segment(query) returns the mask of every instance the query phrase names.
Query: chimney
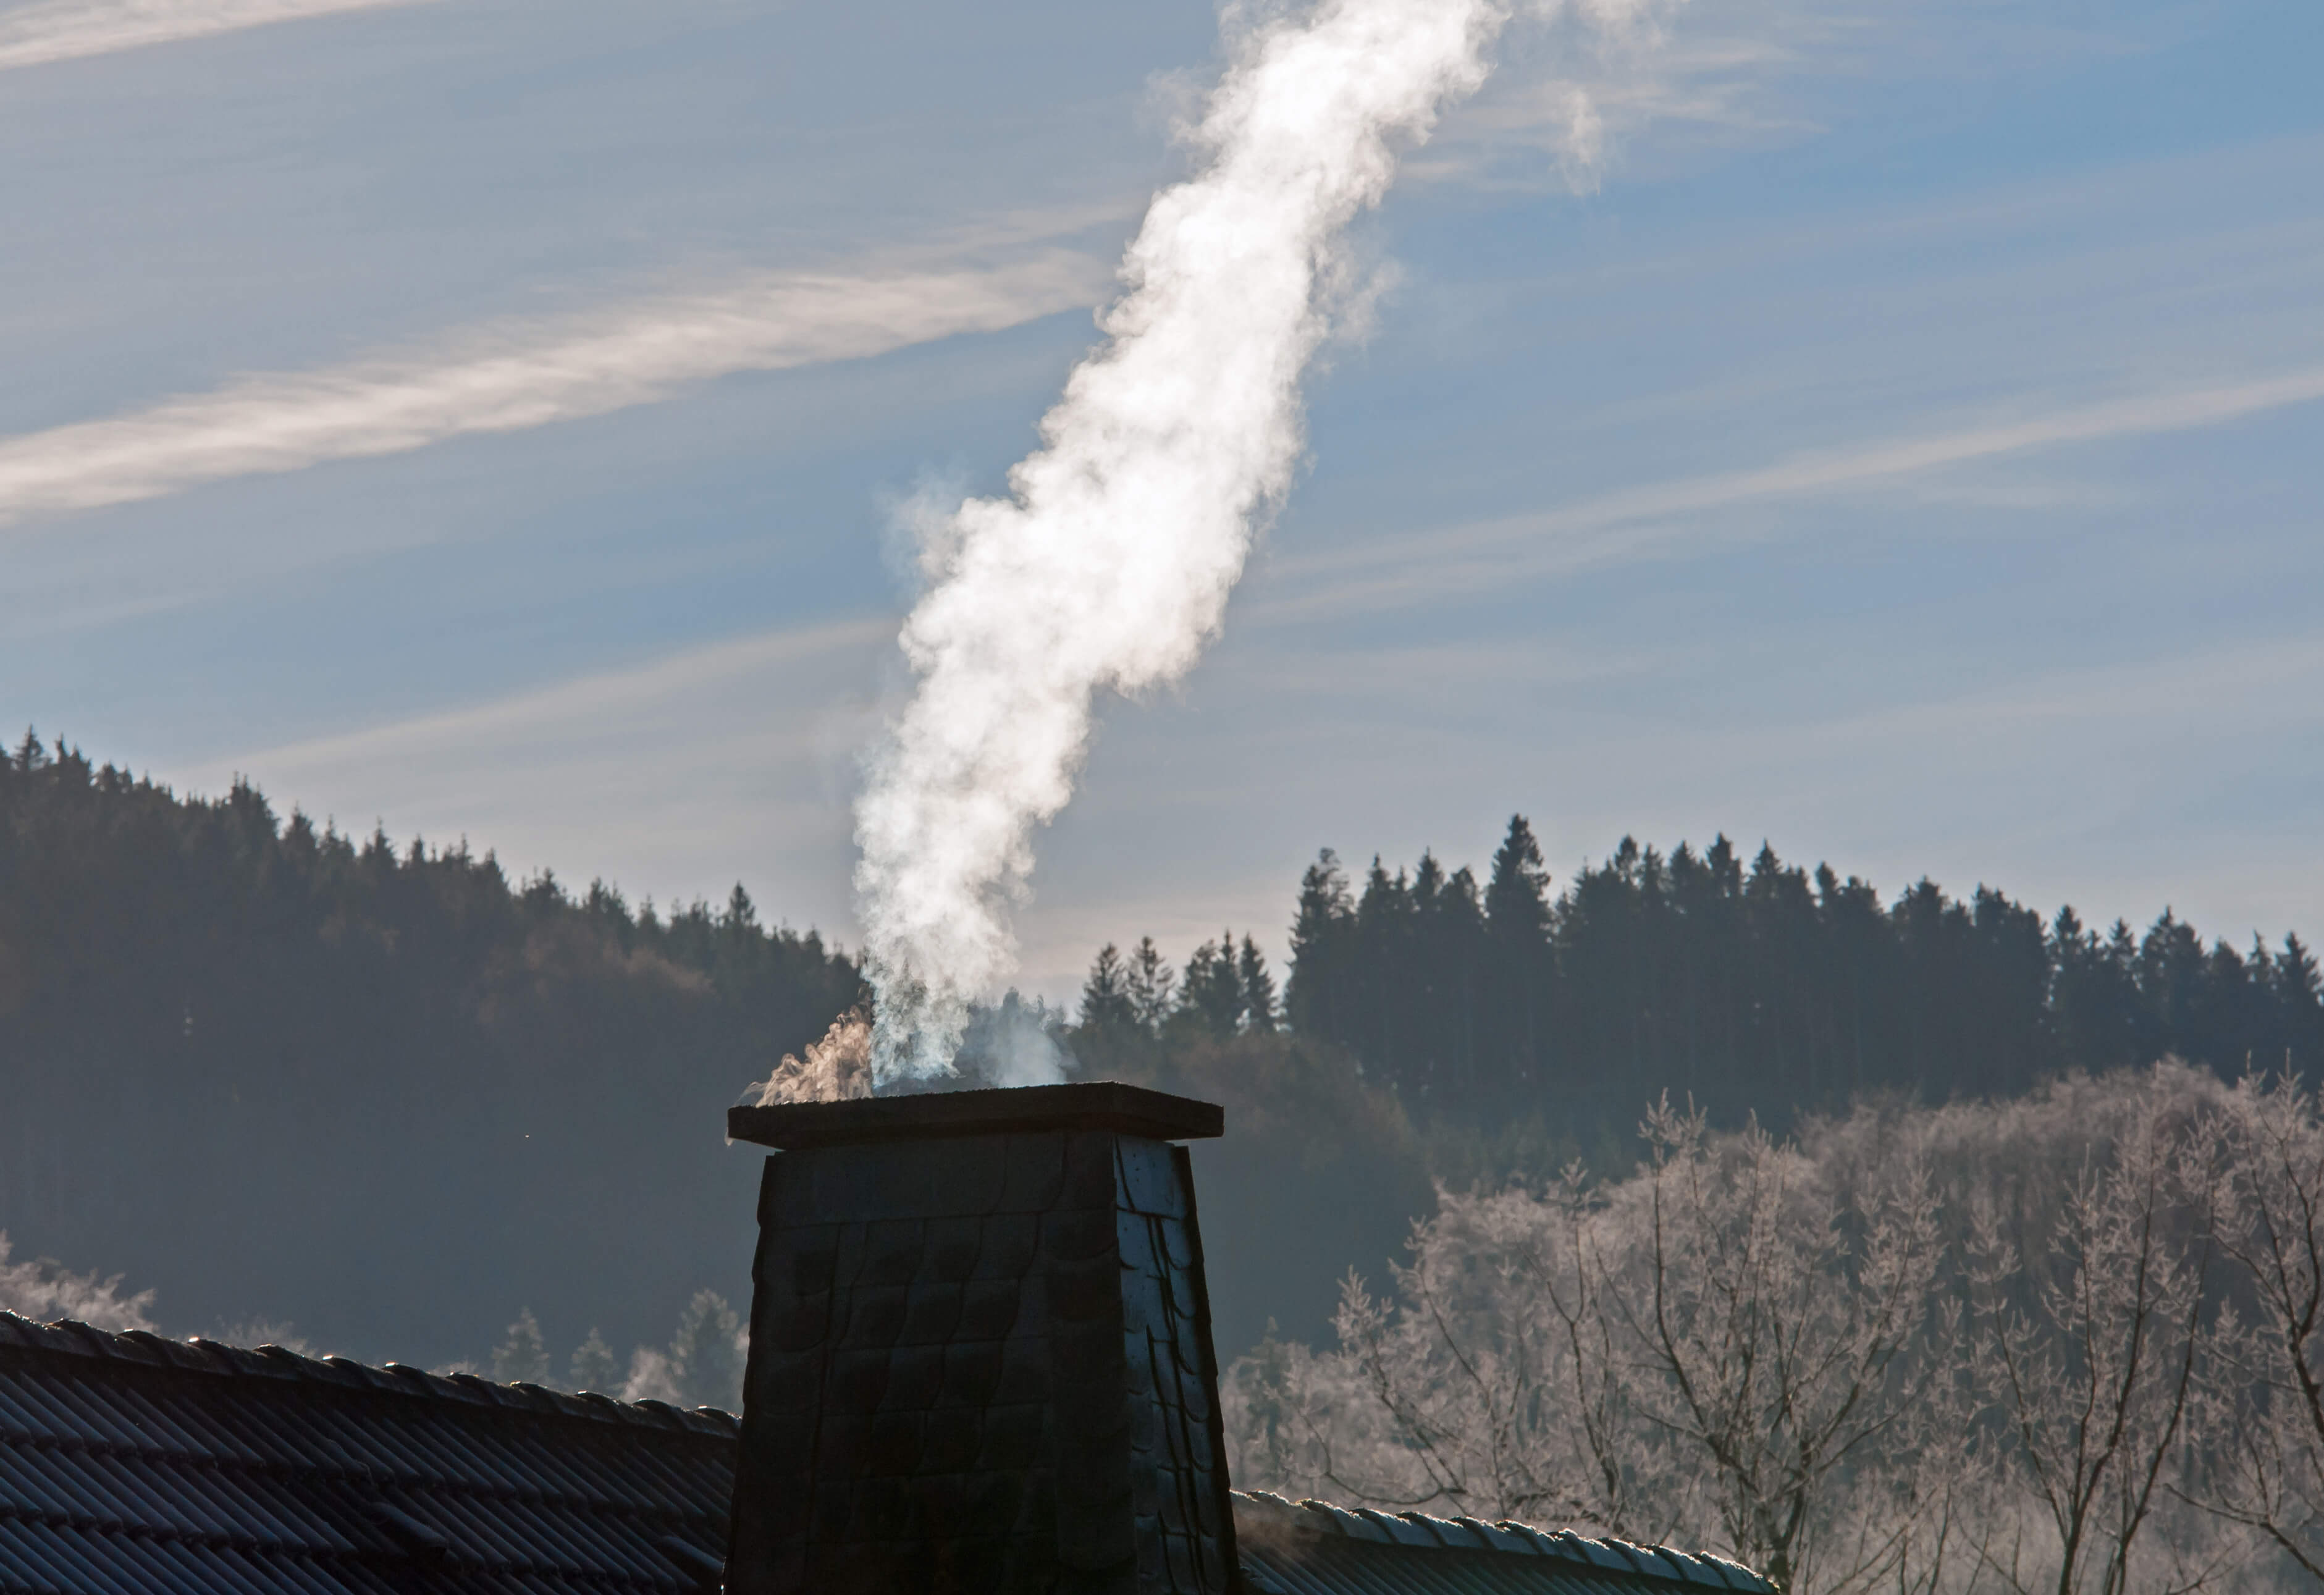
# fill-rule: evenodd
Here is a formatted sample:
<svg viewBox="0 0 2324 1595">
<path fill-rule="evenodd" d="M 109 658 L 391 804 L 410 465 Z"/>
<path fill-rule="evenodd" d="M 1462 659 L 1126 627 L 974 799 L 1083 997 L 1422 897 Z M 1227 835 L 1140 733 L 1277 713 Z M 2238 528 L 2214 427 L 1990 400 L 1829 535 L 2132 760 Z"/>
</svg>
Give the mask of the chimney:
<svg viewBox="0 0 2324 1595">
<path fill-rule="evenodd" d="M 1173 1142 L 1222 1133 L 1219 1106 L 1110 1082 L 731 1110 L 730 1136 L 775 1148 L 762 1179 L 748 1369 L 726 1584 L 730 1595 L 988 1595 L 1015 1590 L 1077 1595 L 1227 1595 L 1238 1583 L 1209 1311 L 1188 1153 Z"/>
</svg>

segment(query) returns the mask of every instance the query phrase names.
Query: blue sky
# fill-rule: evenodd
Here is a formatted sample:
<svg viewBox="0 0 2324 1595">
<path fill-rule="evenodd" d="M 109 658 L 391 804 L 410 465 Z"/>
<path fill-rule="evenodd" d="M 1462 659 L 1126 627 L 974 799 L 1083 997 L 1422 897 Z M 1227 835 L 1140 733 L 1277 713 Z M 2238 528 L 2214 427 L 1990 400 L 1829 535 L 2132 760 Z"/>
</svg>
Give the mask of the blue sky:
<svg viewBox="0 0 2324 1595">
<path fill-rule="evenodd" d="M 1918 875 L 2143 921 L 2169 903 L 2214 934 L 2323 932 L 2324 627 L 2324 14 L 2310 1 L 1691 0 L 1624 51 L 1521 25 L 1491 86 L 1420 153 L 1360 244 L 1388 281 L 1368 338 L 1339 347 L 1313 384 L 1308 468 L 1230 609 L 1226 636 L 1177 692 L 1110 706 L 1078 799 L 1045 835 L 1024 935 L 1028 986 L 1063 996 L 1098 943 L 1152 932 L 1176 956 L 1224 922 L 1279 944 L 1296 874 L 1316 849 L 1482 862 L 1512 809 L 1531 815 L 1561 878 L 1619 839 L 1731 836 L 1901 887 Z M 214 792 L 236 771 L 341 826 L 493 846 L 511 865 L 676 899 L 746 881 L 769 915 L 852 937 L 850 816 L 859 753 L 904 682 L 892 632 L 911 595 L 892 521 L 915 491 L 996 489 L 1077 355 L 1146 195 L 1184 169 L 1170 126 L 1214 64 L 1210 7 L 549 0 L 44 0 L 0 6 L 0 667 L 7 713 L 175 783 Z M 1594 162 L 1565 135 L 1576 84 L 1604 122 Z"/>
</svg>

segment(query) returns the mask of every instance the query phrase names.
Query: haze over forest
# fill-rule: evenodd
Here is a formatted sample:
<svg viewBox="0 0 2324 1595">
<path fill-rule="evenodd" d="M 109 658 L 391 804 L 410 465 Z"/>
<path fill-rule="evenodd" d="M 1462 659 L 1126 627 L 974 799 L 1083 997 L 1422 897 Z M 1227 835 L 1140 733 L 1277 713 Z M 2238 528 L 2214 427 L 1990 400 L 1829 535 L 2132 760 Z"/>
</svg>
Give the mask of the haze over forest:
<svg viewBox="0 0 2324 1595">
<path fill-rule="evenodd" d="M 171 1332 L 276 1333 L 371 1360 L 510 1366 L 559 1379 L 593 1332 L 615 1362 L 704 1330 L 703 1290 L 744 1302 L 758 1157 L 721 1144 L 724 1107 L 865 994 L 853 959 L 734 890 L 724 903 L 632 903 L 612 883 L 510 879 L 489 852 L 322 830 L 244 783 L 217 799 L 183 796 L 27 733 L 0 770 L 0 1213 L 23 1290 L 34 1258 L 154 1293 L 147 1313 Z M 2096 927 L 1981 887 L 1960 899 L 1925 880 L 1900 890 L 1711 843 L 1615 846 L 1605 864 L 1556 875 L 1518 818 L 1493 860 L 1343 868 L 1328 855 L 1284 891 L 1295 961 L 1271 969 L 1247 927 L 1167 953 L 1125 925 L 1072 1014 L 1012 1000 L 983 1022 L 1047 1026 L 1088 1074 L 1141 1080 L 1227 1102 L 1231 1137 L 1197 1149 L 1223 1357 L 1280 1332 L 1323 1340 L 1347 1268 L 1379 1274 L 1443 1179 L 1457 1186 L 1545 1177 L 1572 1157 L 1616 1176 L 1636 1160 L 1640 1111 L 1666 1089 L 1731 1127 L 1752 1116 L 1780 1129 L 1869 1099 L 2009 1098 L 2048 1080 L 2177 1056 L 2221 1076 L 2324 1062 L 2318 961 L 2295 932 L 2243 949 L 2211 941 L 2163 908 L 2147 927 Z M 508 1330 L 529 1309 L 546 1360 L 506 1361 Z"/>
</svg>

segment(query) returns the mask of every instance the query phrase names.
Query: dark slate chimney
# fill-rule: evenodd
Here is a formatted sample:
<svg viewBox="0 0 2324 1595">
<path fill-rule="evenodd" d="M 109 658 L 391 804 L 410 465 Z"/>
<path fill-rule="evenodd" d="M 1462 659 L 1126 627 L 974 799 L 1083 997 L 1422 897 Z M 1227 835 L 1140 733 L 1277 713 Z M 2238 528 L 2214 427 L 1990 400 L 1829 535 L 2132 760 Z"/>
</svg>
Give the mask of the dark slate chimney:
<svg viewBox="0 0 2324 1595">
<path fill-rule="evenodd" d="M 1188 1154 L 1173 1141 L 1221 1134 L 1218 1106 L 1117 1083 L 1097 1083 L 732 1110 L 730 1135 L 775 1148 L 763 1179 L 746 1390 L 726 1585 L 730 1595 L 994 1595 L 1006 1590 L 1065 1595 L 1225 1595 L 1238 1585 L 1214 1357 Z"/>
</svg>

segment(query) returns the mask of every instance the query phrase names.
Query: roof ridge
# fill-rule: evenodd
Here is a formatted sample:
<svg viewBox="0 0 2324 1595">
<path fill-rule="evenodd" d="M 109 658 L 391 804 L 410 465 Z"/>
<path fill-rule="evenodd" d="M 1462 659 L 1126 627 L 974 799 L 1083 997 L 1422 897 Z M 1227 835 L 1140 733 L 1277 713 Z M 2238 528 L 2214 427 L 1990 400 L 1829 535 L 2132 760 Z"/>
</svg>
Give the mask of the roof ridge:
<svg viewBox="0 0 2324 1595">
<path fill-rule="evenodd" d="M 558 1392 L 528 1381 L 502 1384 L 472 1373 L 442 1375 L 395 1361 L 377 1367 L 337 1355 L 313 1358 L 281 1346 L 239 1347 L 197 1335 L 180 1341 L 146 1330 L 109 1332 L 70 1318 L 44 1323 L 0 1309 L 0 1361 L 11 1351 L 247 1379 L 275 1379 L 317 1388 L 357 1390 L 576 1418 L 597 1423 L 671 1429 L 732 1439 L 739 1434 L 739 1418 L 712 1406 L 686 1410 L 653 1398 L 632 1402 L 602 1394 Z"/>
<path fill-rule="evenodd" d="M 1295 1502 L 1268 1490 L 1233 1490 L 1237 1505 L 1248 1502 L 1283 1523 L 1317 1533 L 1426 1550 L 1451 1550 L 1551 1557 L 1597 1569 L 1607 1569 L 1702 1589 L 1775 1595 L 1775 1587 L 1762 1576 L 1723 1557 L 1657 1546 L 1640 1546 L 1615 1538 L 1592 1539 L 1568 1530 L 1547 1530 L 1509 1519 L 1489 1523 L 1471 1517 L 1439 1518 L 1412 1509 L 1391 1515 L 1369 1507 L 1351 1508 L 1311 1498 Z"/>
</svg>

